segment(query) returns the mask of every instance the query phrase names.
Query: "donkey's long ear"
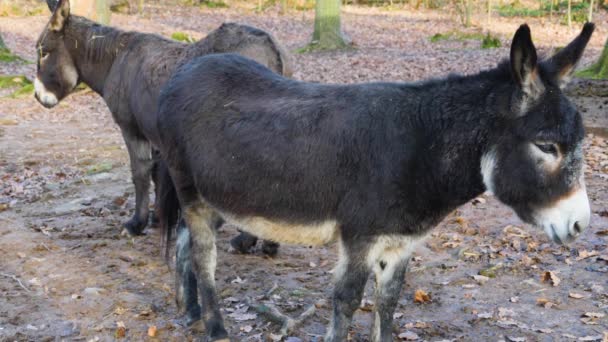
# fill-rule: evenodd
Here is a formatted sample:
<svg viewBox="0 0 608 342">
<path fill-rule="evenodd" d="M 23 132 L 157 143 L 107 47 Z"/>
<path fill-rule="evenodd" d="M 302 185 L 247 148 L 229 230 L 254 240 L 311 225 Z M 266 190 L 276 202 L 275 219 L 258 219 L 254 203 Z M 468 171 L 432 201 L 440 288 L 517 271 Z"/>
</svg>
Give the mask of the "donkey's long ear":
<svg viewBox="0 0 608 342">
<path fill-rule="evenodd" d="M 69 0 L 60 0 L 56 7 L 54 11 L 50 20 L 50 30 L 58 32 L 63 30 L 64 26 L 67 21 L 70 14 L 70 5 Z"/>
<path fill-rule="evenodd" d="M 571 42 L 567 46 L 563 48 L 549 59 L 543 63 L 555 78 L 560 87 L 564 87 L 569 81 L 572 74 L 586 47 L 595 28 L 594 23 L 586 23 L 583 28 L 581 33 Z"/>
<path fill-rule="evenodd" d="M 53 11 L 54 13 L 54 11 L 57 6 L 57 4 L 60 2 L 57 0 L 46 0 L 47 4 L 48 7 L 52 14 Z"/>
<path fill-rule="evenodd" d="M 525 23 L 519 27 L 514 36 L 511 47 L 510 56 L 510 63 L 512 75 L 515 81 L 521 88 L 526 95 L 534 96 L 537 92 L 540 85 L 542 87 L 538 76 L 537 65 L 537 56 L 536 49 L 531 38 L 530 28 Z"/>
</svg>

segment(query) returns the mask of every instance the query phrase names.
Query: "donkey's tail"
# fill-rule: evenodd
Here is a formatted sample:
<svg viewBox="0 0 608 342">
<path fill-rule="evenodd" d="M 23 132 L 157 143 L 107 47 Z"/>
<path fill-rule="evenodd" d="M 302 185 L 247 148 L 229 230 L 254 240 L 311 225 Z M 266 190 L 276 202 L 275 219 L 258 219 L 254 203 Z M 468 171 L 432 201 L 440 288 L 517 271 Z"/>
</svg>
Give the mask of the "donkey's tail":
<svg viewBox="0 0 608 342">
<path fill-rule="evenodd" d="M 170 176 L 168 166 L 164 160 L 158 159 L 156 167 L 157 186 L 156 211 L 159 220 L 160 230 L 160 243 L 161 251 L 163 251 L 165 260 L 169 263 L 170 249 L 170 242 L 179 217 L 180 207 L 176 189 L 172 179 Z"/>
</svg>

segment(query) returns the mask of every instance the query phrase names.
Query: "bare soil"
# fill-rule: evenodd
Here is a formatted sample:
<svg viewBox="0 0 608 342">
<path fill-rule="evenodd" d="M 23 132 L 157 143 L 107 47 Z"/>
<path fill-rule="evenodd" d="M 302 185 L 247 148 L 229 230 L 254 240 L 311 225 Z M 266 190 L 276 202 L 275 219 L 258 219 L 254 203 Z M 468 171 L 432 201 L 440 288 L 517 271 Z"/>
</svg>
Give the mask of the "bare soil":
<svg viewBox="0 0 608 342">
<path fill-rule="evenodd" d="M 125 234 L 121 225 L 132 213 L 134 198 L 126 151 L 119 132 L 101 98 L 90 91 L 78 91 L 52 110 L 46 110 L 32 98 L 0 98 L 0 341 L 108 341 L 116 339 L 174 341 L 193 340 L 202 334 L 184 326 L 173 300 L 173 273 L 160 257 L 158 229 L 148 228 L 146 236 L 133 238 Z M 395 339 L 479 341 L 604 341 L 608 340 L 608 142 L 605 132 L 608 127 L 606 83 L 577 80 L 569 90 L 580 109 L 591 132 L 586 139 L 586 178 L 592 209 L 591 227 L 578 241 L 564 248 L 550 243 L 543 232 L 521 223 L 512 211 L 486 195 L 450 214 L 415 255 L 395 316 Z M 393 12 L 347 7 L 343 19 L 345 29 L 358 47 L 352 51 L 298 54 L 293 57 L 294 78 L 311 81 L 345 83 L 379 80 L 412 81 L 454 72 L 472 73 L 491 66 L 507 56 L 510 36 L 522 19 L 496 19 L 490 30 L 503 40 L 503 48 L 482 51 L 477 40 L 429 42 L 430 35 L 460 29 L 455 19 L 432 12 Z M 284 245 L 275 259 L 264 258 L 257 249 L 251 256 L 230 253 L 228 241 L 235 233 L 234 227 L 225 226 L 219 233 L 217 284 L 229 333 L 238 341 L 278 340 L 278 326 L 247 308 L 246 302 L 271 303 L 293 317 L 317 302 L 316 314 L 290 336 L 283 337 L 290 341 L 321 341 L 330 315 L 331 271 L 336 259 L 335 246 L 316 248 Z M 274 9 L 260 14 L 237 9 L 218 10 L 149 6 L 143 16 L 113 15 L 113 26 L 167 35 L 182 30 L 199 38 L 226 20 L 247 23 L 272 32 L 291 51 L 306 44 L 312 32 L 312 11 L 279 15 Z M 34 61 L 34 44 L 48 17 L 0 18 L 0 31 L 7 45 L 20 56 Z M 544 52 L 568 42 L 577 32 L 546 21 L 530 20 L 536 45 Z M 351 341 L 367 341 L 374 293 L 370 282 L 362 305 L 353 322 Z M 599 13 L 599 26 L 582 64 L 588 64 L 598 56 L 608 30 L 605 14 Z M 23 74 L 33 78 L 35 64 L 0 64 L 0 74 Z M 416 289 L 430 294 L 430 301 L 414 303 Z M 261 298 L 276 284 L 277 288 L 266 300 Z M 147 336 L 155 328 L 155 337 Z M 476 277 L 480 272 L 489 278 Z"/>
</svg>

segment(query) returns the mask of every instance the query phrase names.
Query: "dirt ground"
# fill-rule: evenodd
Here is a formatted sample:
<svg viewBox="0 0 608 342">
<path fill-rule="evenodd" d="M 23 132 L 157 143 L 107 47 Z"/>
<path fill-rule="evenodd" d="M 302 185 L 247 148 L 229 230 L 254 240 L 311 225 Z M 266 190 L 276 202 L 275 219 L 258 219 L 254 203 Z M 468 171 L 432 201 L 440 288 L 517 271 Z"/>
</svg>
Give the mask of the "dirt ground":
<svg viewBox="0 0 608 342">
<path fill-rule="evenodd" d="M 184 326 L 173 300 L 173 273 L 160 258 L 158 229 L 148 228 L 146 237 L 127 237 L 121 225 L 132 213 L 134 198 L 126 151 L 119 132 L 101 98 L 85 90 L 69 97 L 53 110 L 46 110 L 31 97 L 15 99 L 0 97 L 0 341 L 108 341 L 118 339 L 133 341 L 191 341 L 201 334 Z M 395 316 L 395 338 L 400 340 L 513 341 L 608 341 L 608 116 L 608 83 L 577 80 L 568 91 L 580 106 L 590 133 L 586 139 L 586 180 L 592 208 L 591 228 L 576 242 L 564 248 L 550 243 L 543 232 L 521 223 L 512 211 L 486 195 L 450 214 L 414 256 Z M 295 79 L 342 83 L 379 80 L 412 81 L 454 72 L 472 73 L 495 64 L 507 55 L 510 36 L 522 19 L 497 19 L 490 30 L 501 37 L 503 48 L 480 50 L 478 40 L 429 42 L 430 35 L 460 29 L 454 19 L 431 12 L 387 12 L 346 7 L 343 26 L 358 48 L 347 52 L 297 54 L 292 60 Z M 254 312 L 246 303 L 270 303 L 294 317 L 316 302 L 317 310 L 294 334 L 282 337 L 289 341 L 321 341 L 330 315 L 331 273 L 336 257 L 335 245 L 319 248 L 283 245 L 276 259 L 264 258 L 258 249 L 251 256 L 230 253 L 228 241 L 235 233 L 235 228 L 226 226 L 219 232 L 217 282 L 228 331 L 238 341 L 277 341 L 279 326 Z M 281 16 L 274 10 L 259 14 L 240 10 L 206 10 L 149 6 L 143 16 L 113 15 L 113 26 L 167 35 L 182 30 L 199 38 L 226 20 L 250 24 L 272 32 L 291 51 L 305 45 L 311 34 L 313 13 L 304 11 Z M 22 57 L 34 61 L 34 43 L 48 16 L 0 19 L 0 31 L 8 46 Z M 539 20 L 530 20 L 536 45 L 544 52 L 568 42 L 577 31 Z M 361 309 L 356 313 L 351 332 L 352 341 L 368 341 L 374 292 L 369 282 Z M 582 63 L 586 65 L 598 57 L 608 29 L 605 13 L 596 20 L 600 24 Z M 0 64 L 0 74 L 34 75 L 35 65 L 18 63 Z M 430 300 L 415 303 L 417 289 L 430 295 Z"/>
</svg>

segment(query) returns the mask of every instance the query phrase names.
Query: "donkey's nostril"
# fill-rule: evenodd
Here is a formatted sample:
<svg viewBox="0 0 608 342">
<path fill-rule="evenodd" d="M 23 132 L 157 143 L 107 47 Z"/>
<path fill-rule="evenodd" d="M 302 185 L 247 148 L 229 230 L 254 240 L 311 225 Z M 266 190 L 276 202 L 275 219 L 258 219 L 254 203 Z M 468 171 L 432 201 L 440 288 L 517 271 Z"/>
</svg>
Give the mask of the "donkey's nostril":
<svg viewBox="0 0 608 342">
<path fill-rule="evenodd" d="M 581 226 L 580 226 L 578 221 L 574 223 L 574 229 L 576 232 L 577 233 L 581 233 L 582 231 L 582 230 Z"/>
</svg>

